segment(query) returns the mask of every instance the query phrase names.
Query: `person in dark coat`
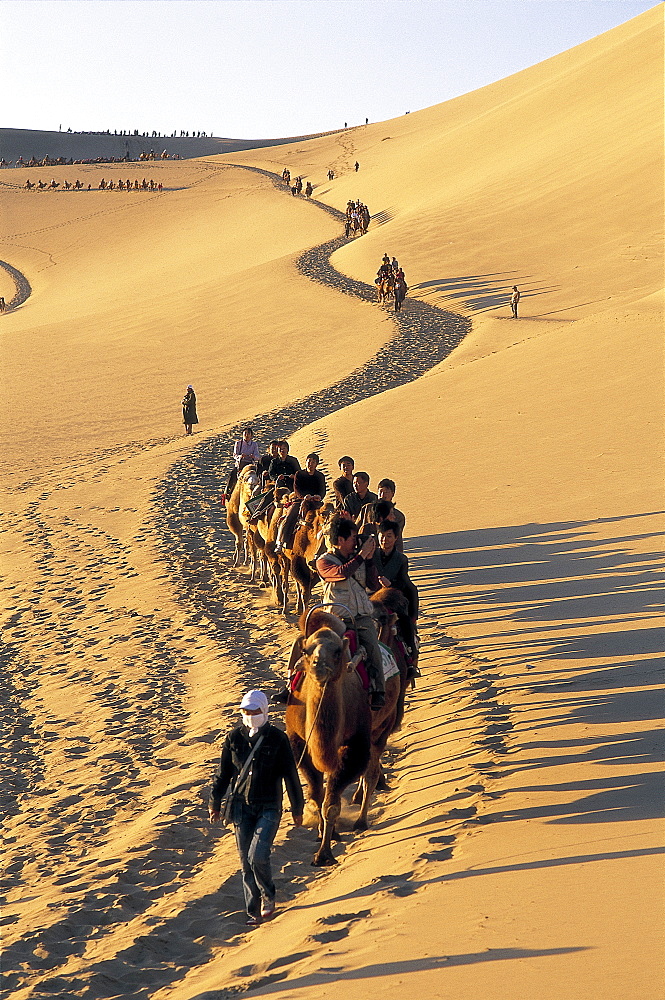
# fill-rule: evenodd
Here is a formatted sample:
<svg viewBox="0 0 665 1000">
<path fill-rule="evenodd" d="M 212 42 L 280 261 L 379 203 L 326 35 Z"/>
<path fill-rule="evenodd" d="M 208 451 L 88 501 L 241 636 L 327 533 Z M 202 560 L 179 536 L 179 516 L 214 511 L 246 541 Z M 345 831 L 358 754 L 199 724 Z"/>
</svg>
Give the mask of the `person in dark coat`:
<svg viewBox="0 0 665 1000">
<path fill-rule="evenodd" d="M 353 491 L 353 484 L 354 460 L 349 456 L 344 455 L 339 459 L 338 464 L 341 471 L 341 476 L 333 482 L 333 487 L 338 507 L 343 508 L 345 497 Z"/>
<path fill-rule="evenodd" d="M 403 553 L 398 551 L 396 544 L 398 528 L 393 520 L 383 520 L 378 527 L 378 546 L 373 554 L 374 565 L 378 578 L 379 584 L 384 587 L 393 587 L 401 591 L 407 599 L 409 606 L 409 617 L 414 625 L 417 621 L 419 610 L 419 597 L 417 589 L 408 576 L 408 557 Z"/>
<path fill-rule="evenodd" d="M 228 734 L 223 745 L 219 772 L 213 783 L 209 800 L 210 823 L 216 823 L 220 817 L 221 802 L 232 780 L 239 777 L 252 750 L 256 750 L 240 787 L 236 784 L 232 814 L 238 852 L 242 868 L 244 898 L 248 925 L 255 926 L 272 917 L 275 910 L 275 887 L 272 876 L 270 858 L 271 848 L 281 820 L 284 781 L 290 802 L 294 825 L 301 826 L 304 807 L 304 798 L 291 748 L 286 734 L 270 723 L 268 700 L 263 691 L 251 690 L 246 693 L 240 704 L 243 723 Z"/>
<path fill-rule="evenodd" d="M 365 472 L 356 472 L 353 477 L 353 490 L 345 496 L 343 503 L 343 507 L 354 519 L 358 517 L 363 506 L 368 503 L 373 503 L 377 501 L 378 495 L 369 490 L 370 476 Z"/>
<path fill-rule="evenodd" d="M 185 426 L 186 434 L 192 434 L 192 429 L 194 424 L 198 424 L 198 420 L 196 404 L 196 396 L 192 385 L 188 385 L 186 393 L 182 401 L 183 415 L 183 422 Z"/>
</svg>

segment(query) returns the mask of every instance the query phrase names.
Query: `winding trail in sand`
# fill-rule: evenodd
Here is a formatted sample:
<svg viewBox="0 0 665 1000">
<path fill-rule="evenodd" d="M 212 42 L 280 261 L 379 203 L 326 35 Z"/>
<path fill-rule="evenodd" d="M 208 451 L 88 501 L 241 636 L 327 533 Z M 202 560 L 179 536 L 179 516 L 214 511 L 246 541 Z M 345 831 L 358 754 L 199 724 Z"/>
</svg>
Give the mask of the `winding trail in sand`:
<svg viewBox="0 0 665 1000">
<path fill-rule="evenodd" d="M 251 612 L 228 611 L 215 574 L 209 569 L 221 555 L 232 556 L 231 534 L 224 529 L 218 499 L 230 462 L 230 440 L 239 434 L 240 425 L 207 438 L 175 463 L 156 489 L 154 522 L 163 555 L 187 604 L 216 625 L 222 644 L 240 665 L 248 684 L 265 682 L 266 670 L 274 676 L 274 654 L 261 653 L 261 640 L 250 633 Z M 416 380 L 448 357 L 470 330 L 472 322 L 464 317 L 409 298 L 403 311 L 392 316 L 398 332 L 371 359 L 342 379 L 323 389 L 251 419 L 257 439 L 285 438 L 309 424 L 354 403 Z M 305 251 L 295 262 L 297 269 L 312 280 L 376 306 L 374 286 L 342 275 L 330 263 L 331 254 L 349 241 L 343 235 Z M 310 203 L 343 223 L 344 215 L 336 209 L 311 199 Z M 283 192 L 285 186 L 276 175 L 260 168 L 242 167 L 268 177 Z"/>
<path fill-rule="evenodd" d="M 32 292 L 31 286 L 28 280 L 24 274 L 7 262 L 0 260 L 0 265 L 11 277 L 15 283 L 16 287 L 16 291 L 13 297 L 6 305 L 6 312 L 14 309 L 21 305 L 28 299 Z"/>
</svg>

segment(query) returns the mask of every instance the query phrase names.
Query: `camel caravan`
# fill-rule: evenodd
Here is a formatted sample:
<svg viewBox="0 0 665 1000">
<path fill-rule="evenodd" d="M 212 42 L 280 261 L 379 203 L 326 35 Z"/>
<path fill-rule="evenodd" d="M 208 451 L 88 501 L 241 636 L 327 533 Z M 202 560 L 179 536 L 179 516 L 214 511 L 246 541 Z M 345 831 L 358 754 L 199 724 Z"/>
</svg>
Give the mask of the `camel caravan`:
<svg viewBox="0 0 665 1000">
<path fill-rule="evenodd" d="M 112 179 L 108 180 L 101 178 L 97 189 L 101 191 L 111 190 L 126 191 L 139 191 L 162 192 L 163 188 L 162 182 L 153 181 L 152 177 L 149 181 L 144 177 L 142 181 L 129 179 L 125 180 L 121 178 L 116 182 Z M 24 186 L 26 190 L 57 190 L 62 186 L 53 178 L 49 184 L 39 180 L 35 183 L 28 178 Z M 92 190 L 92 184 L 88 183 L 87 187 L 77 178 L 75 182 L 63 181 L 62 189 L 66 191 L 73 191 Z"/>
<path fill-rule="evenodd" d="M 377 300 L 380 305 L 392 301 L 394 305 L 394 312 L 400 312 L 408 289 L 404 273 L 395 257 L 391 258 L 385 253 L 375 279 L 375 283 L 377 290 Z"/>
<path fill-rule="evenodd" d="M 235 542 L 233 564 L 238 569 L 248 565 L 251 583 L 271 588 L 275 604 L 286 617 L 290 612 L 292 580 L 295 585 L 295 611 L 299 616 L 299 631 L 290 651 L 287 683 L 272 699 L 286 705 L 286 729 L 298 768 L 305 781 L 308 799 L 318 821 L 320 844 L 312 863 L 318 866 L 336 863 L 331 849 L 344 789 L 357 782 L 352 801 L 361 807 L 353 829 L 367 830 L 370 803 L 376 789 L 386 789 L 380 761 L 390 735 L 401 726 L 407 690 L 418 675 L 418 592 L 410 579 L 402 542 L 405 516 L 394 506 L 395 484 L 390 478 L 380 481 L 377 494 L 369 491 L 370 476 L 355 469 L 353 458 L 344 455 L 339 462 L 341 475 L 328 487 L 316 454 L 309 454 L 303 469 L 284 440 L 273 440 L 262 457 L 249 427 L 234 444 L 234 460 L 221 501 Z"/>
</svg>

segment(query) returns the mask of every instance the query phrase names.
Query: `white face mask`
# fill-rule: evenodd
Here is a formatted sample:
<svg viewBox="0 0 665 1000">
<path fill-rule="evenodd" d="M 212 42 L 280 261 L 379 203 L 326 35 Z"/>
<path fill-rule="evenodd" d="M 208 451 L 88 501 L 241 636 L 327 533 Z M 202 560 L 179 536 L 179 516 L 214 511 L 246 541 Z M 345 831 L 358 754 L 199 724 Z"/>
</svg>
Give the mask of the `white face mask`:
<svg viewBox="0 0 665 1000">
<path fill-rule="evenodd" d="M 252 734 L 256 732 L 267 720 L 267 715 L 264 713 L 249 715 L 242 712 L 242 720 L 244 725 L 249 729 Z"/>
</svg>

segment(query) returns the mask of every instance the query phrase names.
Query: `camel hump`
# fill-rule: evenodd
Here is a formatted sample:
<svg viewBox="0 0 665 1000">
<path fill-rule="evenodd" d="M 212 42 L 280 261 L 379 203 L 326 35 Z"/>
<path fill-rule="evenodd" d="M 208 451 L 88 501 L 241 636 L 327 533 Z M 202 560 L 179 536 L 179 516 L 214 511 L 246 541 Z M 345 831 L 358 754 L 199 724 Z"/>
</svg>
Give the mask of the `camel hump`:
<svg viewBox="0 0 665 1000">
<path fill-rule="evenodd" d="M 395 614 L 408 615 L 408 602 L 404 594 L 396 588 L 382 588 L 371 595 L 370 600 L 375 607 L 375 617 L 379 617 L 381 606 L 383 606 L 389 614 Z"/>
<path fill-rule="evenodd" d="M 341 639 L 345 635 L 346 627 L 340 618 L 333 614 L 319 609 L 314 609 L 308 613 L 307 610 L 300 615 L 299 624 L 301 634 L 307 638 L 320 629 L 325 628 L 329 629 L 336 633 Z"/>
</svg>

